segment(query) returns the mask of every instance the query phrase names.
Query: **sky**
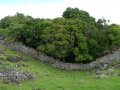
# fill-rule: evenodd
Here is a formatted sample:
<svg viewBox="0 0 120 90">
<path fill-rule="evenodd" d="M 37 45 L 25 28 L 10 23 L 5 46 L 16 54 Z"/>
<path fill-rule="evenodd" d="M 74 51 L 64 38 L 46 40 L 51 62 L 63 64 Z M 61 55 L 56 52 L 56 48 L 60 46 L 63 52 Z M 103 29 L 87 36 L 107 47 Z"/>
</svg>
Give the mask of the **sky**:
<svg viewBox="0 0 120 90">
<path fill-rule="evenodd" d="M 0 0 L 0 19 L 4 18 L 6 16 L 10 15 L 15 15 L 17 11 L 18 12 L 23 13 L 25 15 L 29 15 L 35 18 L 50 18 L 52 19 L 58 17 L 62 17 L 63 12 L 65 11 L 67 7 L 71 7 L 74 8 L 76 7 L 80 9 L 80 10 L 84 10 L 86 11 L 92 16 L 97 19 L 101 18 L 105 18 L 107 20 L 109 19 L 111 24 L 112 23 L 120 24 L 120 6 L 119 4 L 120 0 Z"/>
</svg>

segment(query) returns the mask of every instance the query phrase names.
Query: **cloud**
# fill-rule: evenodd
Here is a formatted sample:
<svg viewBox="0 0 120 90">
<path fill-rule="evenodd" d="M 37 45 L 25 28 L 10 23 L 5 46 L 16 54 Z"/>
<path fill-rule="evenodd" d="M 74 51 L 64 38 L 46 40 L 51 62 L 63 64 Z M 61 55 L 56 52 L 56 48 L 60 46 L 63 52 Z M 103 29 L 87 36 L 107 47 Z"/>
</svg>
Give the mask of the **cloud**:
<svg viewBox="0 0 120 90">
<path fill-rule="evenodd" d="M 62 0 L 58 2 L 48 2 L 42 3 L 44 2 L 40 3 L 30 2 L 22 4 L 10 5 L 4 4 L 0 4 L 0 19 L 3 18 L 8 15 L 13 15 L 17 12 L 24 13 L 22 14 L 29 15 L 36 18 L 36 17 L 43 18 L 50 18 L 61 17 L 63 12 L 68 7 L 78 7 L 78 8 L 86 11 L 90 13 L 90 15 L 96 18 L 96 19 L 104 17 L 106 19 L 110 19 L 111 23 L 116 23 L 120 24 L 120 14 L 119 10 L 120 6 L 119 4 L 119 0 Z"/>
</svg>

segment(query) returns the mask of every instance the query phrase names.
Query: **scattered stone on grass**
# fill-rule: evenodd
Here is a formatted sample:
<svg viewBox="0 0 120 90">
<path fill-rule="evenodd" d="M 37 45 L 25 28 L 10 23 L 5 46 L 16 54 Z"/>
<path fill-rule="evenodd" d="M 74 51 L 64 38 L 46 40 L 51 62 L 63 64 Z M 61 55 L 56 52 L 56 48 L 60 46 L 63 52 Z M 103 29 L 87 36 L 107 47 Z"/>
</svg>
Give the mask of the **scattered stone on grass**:
<svg viewBox="0 0 120 90">
<path fill-rule="evenodd" d="M 101 72 L 102 71 L 98 70 L 94 73 L 97 74 L 101 74 Z"/>
<path fill-rule="evenodd" d="M 81 77 L 80 76 L 79 83 L 82 83 L 83 82 L 83 78 Z"/>
<path fill-rule="evenodd" d="M 86 75 L 90 75 L 90 72 L 87 72 Z"/>
<path fill-rule="evenodd" d="M 95 76 L 95 79 L 98 79 L 107 78 L 108 76 L 104 74 L 100 75 Z"/>
<path fill-rule="evenodd" d="M 4 70 L 0 69 L 0 77 L 3 83 L 8 84 L 10 82 L 16 84 L 18 84 L 22 81 L 29 80 L 33 80 L 35 78 L 34 75 L 26 71 L 20 71 L 16 69 L 8 69 Z"/>
<path fill-rule="evenodd" d="M 19 64 L 15 64 L 15 67 L 21 67 L 22 66 L 21 63 L 17 63 Z"/>
<path fill-rule="evenodd" d="M 16 66 L 14 67 L 23 67 L 21 66 L 26 67 L 27 67 L 29 66 L 23 63 L 18 63 L 14 65 Z"/>
<path fill-rule="evenodd" d="M 107 73 L 107 75 L 113 75 L 114 73 L 114 69 L 110 68 L 109 69 Z"/>
<path fill-rule="evenodd" d="M 114 73 L 113 76 L 118 76 L 118 74 Z"/>
</svg>

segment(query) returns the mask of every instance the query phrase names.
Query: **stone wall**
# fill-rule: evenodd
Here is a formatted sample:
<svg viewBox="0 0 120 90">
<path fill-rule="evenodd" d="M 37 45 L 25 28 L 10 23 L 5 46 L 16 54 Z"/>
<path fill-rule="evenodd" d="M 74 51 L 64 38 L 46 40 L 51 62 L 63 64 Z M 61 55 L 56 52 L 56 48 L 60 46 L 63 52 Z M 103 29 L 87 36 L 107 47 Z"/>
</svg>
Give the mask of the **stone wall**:
<svg viewBox="0 0 120 90">
<path fill-rule="evenodd" d="M 38 52 L 31 48 L 27 47 L 26 46 L 21 44 L 22 43 L 14 43 L 4 42 L 5 45 L 9 46 L 13 49 L 18 50 L 21 52 L 34 57 L 39 60 L 44 61 L 42 62 L 47 62 L 54 67 L 67 70 L 84 70 L 96 67 L 100 67 L 104 69 L 109 65 L 110 61 L 116 60 L 120 60 L 120 49 L 112 53 L 102 57 L 90 63 L 86 64 L 82 64 L 74 63 L 75 64 L 69 63 L 64 63 L 60 61 L 59 60 L 52 57 L 48 56 L 45 54 L 41 52 Z"/>
</svg>

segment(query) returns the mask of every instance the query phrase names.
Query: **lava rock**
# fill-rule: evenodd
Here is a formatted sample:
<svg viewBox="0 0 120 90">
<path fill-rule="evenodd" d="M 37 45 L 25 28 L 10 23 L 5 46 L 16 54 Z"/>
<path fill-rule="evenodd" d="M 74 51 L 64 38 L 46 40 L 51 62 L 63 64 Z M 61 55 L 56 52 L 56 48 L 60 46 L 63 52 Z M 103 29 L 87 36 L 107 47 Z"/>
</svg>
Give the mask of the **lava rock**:
<svg viewBox="0 0 120 90">
<path fill-rule="evenodd" d="M 7 56 L 7 59 L 11 62 L 18 62 L 24 58 L 20 56 Z"/>
</svg>

